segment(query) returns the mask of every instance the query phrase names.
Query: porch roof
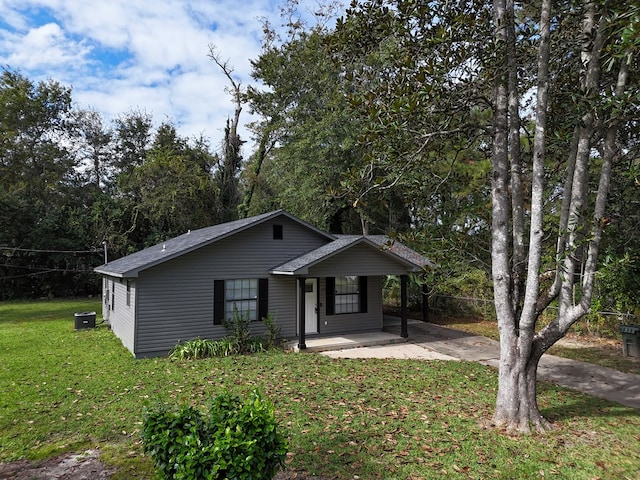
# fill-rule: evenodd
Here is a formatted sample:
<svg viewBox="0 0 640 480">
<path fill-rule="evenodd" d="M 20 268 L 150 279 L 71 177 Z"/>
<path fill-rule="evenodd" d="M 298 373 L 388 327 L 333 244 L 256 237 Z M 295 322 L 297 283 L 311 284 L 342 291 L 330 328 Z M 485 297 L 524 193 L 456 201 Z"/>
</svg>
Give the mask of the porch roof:
<svg viewBox="0 0 640 480">
<path fill-rule="evenodd" d="M 369 245 L 374 255 L 383 255 L 401 265 L 409 272 L 418 272 L 434 265 L 430 260 L 399 242 L 383 235 L 336 235 L 336 239 L 329 243 L 278 266 L 269 271 L 273 275 L 305 275 L 309 273 L 309 268 L 320 263 L 337 254 L 345 252 L 357 245 Z"/>
</svg>

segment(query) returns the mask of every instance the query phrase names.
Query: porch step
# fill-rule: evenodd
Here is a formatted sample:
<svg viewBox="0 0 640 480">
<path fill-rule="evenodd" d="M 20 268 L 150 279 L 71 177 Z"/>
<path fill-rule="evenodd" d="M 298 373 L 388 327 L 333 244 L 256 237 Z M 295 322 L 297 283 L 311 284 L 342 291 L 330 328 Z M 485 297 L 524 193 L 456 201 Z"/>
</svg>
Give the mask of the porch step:
<svg viewBox="0 0 640 480">
<path fill-rule="evenodd" d="M 307 337 L 306 342 L 306 348 L 301 352 L 311 352 L 309 353 L 328 351 L 340 350 L 365 347 L 405 343 L 409 340 L 388 332 L 373 332 L 365 333 L 353 334 L 329 337 Z M 297 340 L 289 343 L 289 348 L 295 351 L 299 351 Z"/>
</svg>

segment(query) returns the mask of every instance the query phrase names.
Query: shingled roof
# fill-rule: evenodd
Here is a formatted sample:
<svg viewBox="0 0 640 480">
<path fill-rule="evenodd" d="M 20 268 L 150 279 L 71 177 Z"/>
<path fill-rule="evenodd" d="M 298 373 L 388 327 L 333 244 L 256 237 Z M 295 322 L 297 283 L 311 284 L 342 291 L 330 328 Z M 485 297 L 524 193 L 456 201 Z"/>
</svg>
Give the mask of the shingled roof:
<svg viewBox="0 0 640 480">
<path fill-rule="evenodd" d="M 277 210 L 265 214 L 191 231 L 179 236 L 100 266 L 95 268 L 95 272 L 117 277 L 136 277 L 139 272 L 207 245 L 254 226 L 279 216 L 285 216 L 325 236 L 331 241 L 335 237 L 295 217 L 283 210 Z"/>
<path fill-rule="evenodd" d="M 419 271 L 425 268 L 434 266 L 434 264 L 426 258 L 397 241 L 383 235 L 336 235 L 336 240 L 276 267 L 271 270 L 270 273 L 287 275 L 306 274 L 309 268 L 318 263 L 357 244 L 363 243 L 379 249 L 409 267 L 415 271 Z"/>
</svg>

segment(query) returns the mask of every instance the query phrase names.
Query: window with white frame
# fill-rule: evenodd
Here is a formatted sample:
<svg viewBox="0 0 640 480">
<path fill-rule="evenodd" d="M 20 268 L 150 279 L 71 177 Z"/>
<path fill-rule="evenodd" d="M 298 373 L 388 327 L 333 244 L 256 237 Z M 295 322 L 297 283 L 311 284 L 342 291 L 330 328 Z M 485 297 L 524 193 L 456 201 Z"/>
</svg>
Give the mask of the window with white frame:
<svg viewBox="0 0 640 480">
<path fill-rule="evenodd" d="M 236 311 L 245 318 L 247 318 L 251 321 L 259 321 L 268 314 L 268 278 L 260 278 L 258 279 L 240 279 L 214 280 L 214 325 L 223 325 L 225 321 L 232 321 Z"/>
<path fill-rule="evenodd" d="M 233 318 L 236 311 L 244 318 L 248 318 L 251 322 L 257 320 L 258 279 L 236 279 L 225 281 L 225 318 L 228 320 Z"/>
</svg>

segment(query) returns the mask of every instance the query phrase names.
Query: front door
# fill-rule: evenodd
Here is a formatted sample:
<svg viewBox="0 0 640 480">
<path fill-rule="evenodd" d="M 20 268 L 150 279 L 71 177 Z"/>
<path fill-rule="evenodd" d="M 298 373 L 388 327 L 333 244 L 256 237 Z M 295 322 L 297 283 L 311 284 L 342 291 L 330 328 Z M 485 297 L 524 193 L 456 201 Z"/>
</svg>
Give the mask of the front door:
<svg viewBox="0 0 640 480">
<path fill-rule="evenodd" d="M 318 334 L 318 282 L 316 278 L 309 278 L 305 280 L 305 334 Z"/>
</svg>

